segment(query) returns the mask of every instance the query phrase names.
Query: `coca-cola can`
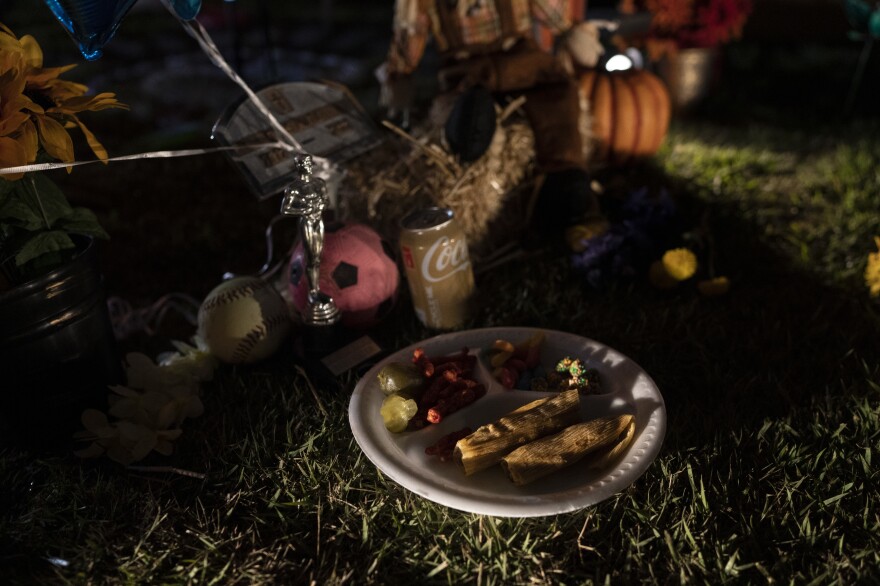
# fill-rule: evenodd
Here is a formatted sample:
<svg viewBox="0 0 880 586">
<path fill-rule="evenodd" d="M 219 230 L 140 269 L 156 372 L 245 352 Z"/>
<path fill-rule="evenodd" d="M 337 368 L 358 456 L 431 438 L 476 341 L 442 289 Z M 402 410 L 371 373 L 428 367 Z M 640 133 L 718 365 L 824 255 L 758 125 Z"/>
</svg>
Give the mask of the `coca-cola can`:
<svg viewBox="0 0 880 586">
<path fill-rule="evenodd" d="M 429 328 L 442 330 L 459 328 L 469 316 L 472 297 L 475 289 L 473 272 L 465 236 L 455 219 L 452 210 L 436 207 L 413 211 L 401 220 L 400 244 L 401 256 L 410 290 L 415 312 L 422 323 Z"/>
</svg>

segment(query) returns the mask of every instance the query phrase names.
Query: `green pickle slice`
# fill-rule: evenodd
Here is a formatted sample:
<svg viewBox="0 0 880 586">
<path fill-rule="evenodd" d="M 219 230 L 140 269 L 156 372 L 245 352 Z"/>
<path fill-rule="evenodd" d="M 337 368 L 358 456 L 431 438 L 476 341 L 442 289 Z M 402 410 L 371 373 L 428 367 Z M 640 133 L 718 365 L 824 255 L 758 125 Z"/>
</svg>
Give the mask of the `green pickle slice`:
<svg viewBox="0 0 880 586">
<path fill-rule="evenodd" d="M 390 432 L 399 433 L 406 430 L 409 420 L 416 414 L 418 407 L 415 400 L 405 395 L 395 393 L 389 395 L 384 399 L 380 409 L 380 414 L 385 426 Z"/>
<path fill-rule="evenodd" d="M 423 384 L 424 380 L 415 365 L 411 363 L 393 362 L 384 366 L 377 375 L 378 382 L 384 394 L 388 395 L 395 393 L 412 390 L 417 388 Z"/>
</svg>

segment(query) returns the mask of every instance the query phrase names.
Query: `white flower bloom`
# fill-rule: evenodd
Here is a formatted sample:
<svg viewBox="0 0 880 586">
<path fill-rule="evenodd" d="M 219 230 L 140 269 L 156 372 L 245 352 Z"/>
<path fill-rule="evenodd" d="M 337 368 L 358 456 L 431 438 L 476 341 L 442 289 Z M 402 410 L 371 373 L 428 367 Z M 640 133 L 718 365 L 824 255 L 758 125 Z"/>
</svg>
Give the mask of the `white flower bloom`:
<svg viewBox="0 0 880 586">
<path fill-rule="evenodd" d="M 141 353 L 129 353 L 126 357 L 127 386 L 110 386 L 109 414 L 118 420 L 111 423 L 106 414 L 94 409 L 88 409 L 81 415 L 85 430 L 74 435 L 77 439 L 93 440 L 92 444 L 74 453 L 82 457 L 96 457 L 106 453 L 114 461 L 127 465 L 144 458 L 152 451 L 169 456 L 173 450 L 173 441 L 182 434 L 180 426 L 185 419 L 200 416 L 205 410 L 199 395 L 199 383 L 211 379 L 218 363 L 201 339 L 193 337 L 193 345 L 173 341 L 176 351 L 163 358 L 160 365 Z"/>
</svg>

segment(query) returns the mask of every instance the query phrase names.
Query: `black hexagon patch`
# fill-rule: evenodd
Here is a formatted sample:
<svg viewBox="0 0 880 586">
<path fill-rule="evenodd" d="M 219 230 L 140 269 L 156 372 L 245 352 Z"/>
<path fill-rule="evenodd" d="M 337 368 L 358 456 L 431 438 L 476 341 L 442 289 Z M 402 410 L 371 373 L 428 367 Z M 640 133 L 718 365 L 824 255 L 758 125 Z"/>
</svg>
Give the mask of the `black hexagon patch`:
<svg viewBox="0 0 880 586">
<path fill-rule="evenodd" d="M 358 270 L 356 266 L 341 261 L 334 270 L 331 277 L 339 289 L 344 289 L 344 288 L 356 285 L 358 281 Z"/>
</svg>

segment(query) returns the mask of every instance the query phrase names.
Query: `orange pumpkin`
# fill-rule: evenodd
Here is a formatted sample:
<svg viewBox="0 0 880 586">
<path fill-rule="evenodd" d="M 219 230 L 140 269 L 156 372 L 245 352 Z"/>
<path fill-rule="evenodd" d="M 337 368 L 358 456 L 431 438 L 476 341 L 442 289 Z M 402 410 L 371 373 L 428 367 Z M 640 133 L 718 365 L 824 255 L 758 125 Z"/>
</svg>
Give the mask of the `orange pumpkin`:
<svg viewBox="0 0 880 586">
<path fill-rule="evenodd" d="M 667 133 L 671 114 L 671 103 L 667 88 L 659 78 L 646 70 L 633 70 L 609 72 L 594 70 L 583 70 L 578 74 L 580 86 L 589 101 L 589 109 L 592 119 L 595 161 L 623 164 L 635 159 L 653 156 L 661 145 Z"/>
</svg>

